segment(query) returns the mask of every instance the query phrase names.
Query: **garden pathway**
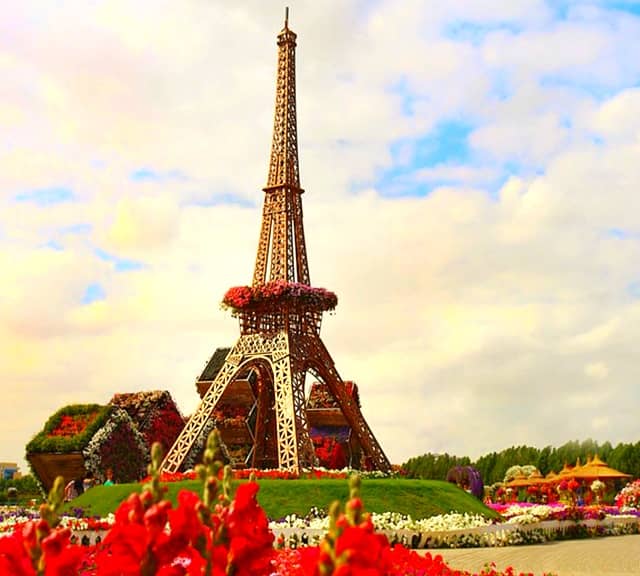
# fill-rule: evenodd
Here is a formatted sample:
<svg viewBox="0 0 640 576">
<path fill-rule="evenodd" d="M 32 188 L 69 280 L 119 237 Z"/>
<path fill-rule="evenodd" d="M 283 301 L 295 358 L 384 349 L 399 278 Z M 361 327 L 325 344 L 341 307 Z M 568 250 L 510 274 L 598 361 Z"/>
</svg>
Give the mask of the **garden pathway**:
<svg viewBox="0 0 640 576">
<path fill-rule="evenodd" d="M 489 562 L 495 562 L 498 569 L 504 569 L 511 565 L 517 572 L 531 572 L 537 576 L 541 576 L 545 573 L 551 573 L 560 576 L 593 576 L 597 575 L 616 576 L 640 575 L 640 535 L 629 535 L 612 537 L 554 542 L 536 545 L 491 548 L 429 550 L 433 554 L 441 554 L 447 564 L 452 568 L 478 572 Z"/>
</svg>

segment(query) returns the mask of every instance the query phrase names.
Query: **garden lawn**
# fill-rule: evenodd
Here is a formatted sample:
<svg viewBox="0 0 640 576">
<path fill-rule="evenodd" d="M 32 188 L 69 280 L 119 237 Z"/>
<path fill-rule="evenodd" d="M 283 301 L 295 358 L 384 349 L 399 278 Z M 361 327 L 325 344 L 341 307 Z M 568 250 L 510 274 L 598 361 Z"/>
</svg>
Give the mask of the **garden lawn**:
<svg viewBox="0 0 640 576">
<path fill-rule="evenodd" d="M 410 515 L 416 520 L 450 512 L 480 514 L 488 518 L 498 517 L 497 513 L 472 496 L 450 483 L 432 480 L 404 479 L 364 479 L 362 483 L 361 494 L 366 511 L 379 513 L 392 511 Z M 335 499 L 344 503 L 348 498 L 348 481 L 340 479 L 300 480 L 280 480 L 262 479 L 258 481 L 260 488 L 257 499 L 270 519 L 278 519 L 293 513 L 303 517 L 313 506 L 326 510 Z M 116 510 L 119 504 L 132 492 L 141 490 L 141 484 L 122 484 L 111 486 L 96 486 L 64 506 L 66 513 L 71 513 L 74 508 L 82 508 L 87 516 L 95 515 L 103 517 Z M 167 498 L 175 504 L 178 491 L 184 489 L 194 491 L 201 495 L 203 485 L 198 481 L 185 481 L 165 484 L 167 488 Z M 235 481 L 235 486 L 243 481 Z"/>
</svg>

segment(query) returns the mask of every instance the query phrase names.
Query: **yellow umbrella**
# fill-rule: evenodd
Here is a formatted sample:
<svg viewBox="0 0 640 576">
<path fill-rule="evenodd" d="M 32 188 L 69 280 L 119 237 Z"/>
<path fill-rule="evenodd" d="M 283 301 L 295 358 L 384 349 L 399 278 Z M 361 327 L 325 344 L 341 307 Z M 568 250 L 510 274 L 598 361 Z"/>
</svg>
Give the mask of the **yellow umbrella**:
<svg viewBox="0 0 640 576">
<path fill-rule="evenodd" d="M 592 460 L 571 474 L 573 477 L 581 479 L 605 479 L 628 478 L 632 476 L 621 472 L 610 467 L 596 455 Z"/>
<path fill-rule="evenodd" d="M 506 483 L 505 486 L 513 488 L 516 487 L 526 487 L 531 485 L 534 483 L 530 479 L 523 475 L 518 475 L 512 480 Z"/>
</svg>

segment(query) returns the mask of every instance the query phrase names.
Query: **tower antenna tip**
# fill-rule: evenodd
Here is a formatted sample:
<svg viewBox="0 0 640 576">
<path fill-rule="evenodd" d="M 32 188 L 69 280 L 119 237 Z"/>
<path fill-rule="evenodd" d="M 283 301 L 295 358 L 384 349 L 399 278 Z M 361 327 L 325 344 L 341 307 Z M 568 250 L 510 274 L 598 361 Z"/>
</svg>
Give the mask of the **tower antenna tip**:
<svg viewBox="0 0 640 576">
<path fill-rule="evenodd" d="M 288 6 L 286 7 L 285 8 L 285 28 L 288 28 L 289 9 L 289 7 Z"/>
</svg>

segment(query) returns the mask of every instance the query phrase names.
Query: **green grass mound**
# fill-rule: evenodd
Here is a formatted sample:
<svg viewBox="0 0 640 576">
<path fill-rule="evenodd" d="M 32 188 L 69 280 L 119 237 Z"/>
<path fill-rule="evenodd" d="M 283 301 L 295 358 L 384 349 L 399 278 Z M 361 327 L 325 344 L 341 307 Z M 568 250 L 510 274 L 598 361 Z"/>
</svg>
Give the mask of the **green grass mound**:
<svg viewBox="0 0 640 576">
<path fill-rule="evenodd" d="M 432 480 L 384 479 L 362 480 L 361 494 L 366 510 L 370 512 L 397 512 L 410 515 L 416 520 L 450 512 L 480 514 L 488 518 L 498 517 L 496 513 L 474 497 L 450 483 Z M 326 510 L 334 500 L 347 501 L 349 495 L 348 482 L 344 480 L 325 479 L 319 480 L 263 480 L 258 481 L 259 487 L 258 500 L 270 519 L 278 519 L 293 513 L 303 517 L 313 506 Z M 141 484 L 122 484 L 111 486 L 96 486 L 66 505 L 66 512 L 71 513 L 74 508 L 82 508 L 86 515 L 106 516 L 110 512 L 114 512 L 120 503 L 133 491 L 141 491 Z M 166 484 L 168 489 L 167 496 L 175 505 L 178 491 L 185 489 L 201 494 L 203 485 L 198 481 L 185 481 Z"/>
</svg>

